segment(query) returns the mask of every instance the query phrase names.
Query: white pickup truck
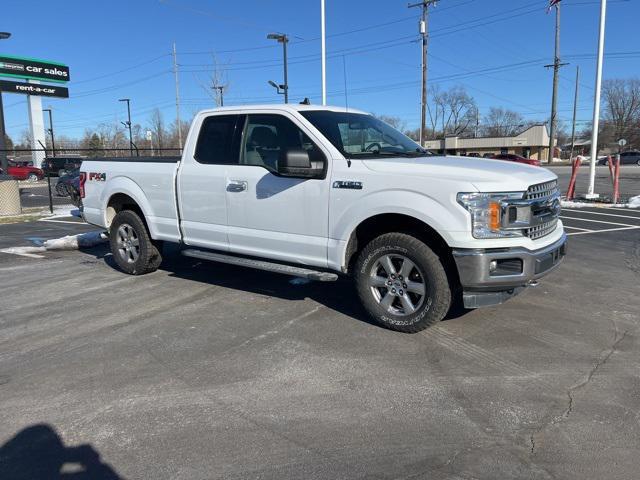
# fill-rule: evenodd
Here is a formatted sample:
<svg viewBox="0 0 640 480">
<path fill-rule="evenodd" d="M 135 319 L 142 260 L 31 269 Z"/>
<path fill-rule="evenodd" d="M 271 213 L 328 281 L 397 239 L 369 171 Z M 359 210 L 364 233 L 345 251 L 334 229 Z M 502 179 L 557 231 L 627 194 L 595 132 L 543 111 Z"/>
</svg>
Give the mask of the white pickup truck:
<svg viewBox="0 0 640 480">
<path fill-rule="evenodd" d="M 431 155 L 412 140 L 371 115 L 350 109 L 304 105 L 227 107 L 199 112 L 192 123 L 182 157 L 106 158 L 84 160 L 81 167 L 81 191 L 84 220 L 109 230 L 112 255 L 123 272 L 138 275 L 155 271 L 161 263 L 162 242 L 180 243 L 182 255 L 283 273 L 323 281 L 336 280 L 340 274 L 353 276 L 360 300 L 370 315 L 385 327 L 405 332 L 417 332 L 444 318 L 453 303 L 461 300 L 467 309 L 502 303 L 559 265 L 565 254 L 566 237 L 561 221 L 557 177 L 547 169 L 496 160 Z"/>
</svg>

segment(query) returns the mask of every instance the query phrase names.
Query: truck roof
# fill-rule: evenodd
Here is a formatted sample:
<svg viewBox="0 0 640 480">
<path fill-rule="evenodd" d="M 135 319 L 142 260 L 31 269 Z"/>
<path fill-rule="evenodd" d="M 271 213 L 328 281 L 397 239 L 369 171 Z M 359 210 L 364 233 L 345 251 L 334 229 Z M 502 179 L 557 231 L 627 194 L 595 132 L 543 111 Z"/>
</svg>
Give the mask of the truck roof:
<svg viewBox="0 0 640 480">
<path fill-rule="evenodd" d="M 308 111 L 321 111 L 344 112 L 367 114 L 367 112 L 351 108 L 347 108 L 335 106 L 312 105 L 302 104 L 259 104 L 255 105 L 240 105 L 220 107 L 211 109 L 202 110 L 200 113 L 204 114 L 225 111 L 239 112 L 237 111 L 247 112 L 257 110 L 272 110 L 293 112 Z"/>
</svg>

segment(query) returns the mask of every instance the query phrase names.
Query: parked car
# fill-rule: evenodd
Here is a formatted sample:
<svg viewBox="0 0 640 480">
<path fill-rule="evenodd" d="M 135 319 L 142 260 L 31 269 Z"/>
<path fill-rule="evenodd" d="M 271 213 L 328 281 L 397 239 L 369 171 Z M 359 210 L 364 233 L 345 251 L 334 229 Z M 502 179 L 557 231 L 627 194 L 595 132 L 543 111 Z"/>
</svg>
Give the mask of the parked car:
<svg viewBox="0 0 640 480">
<path fill-rule="evenodd" d="M 495 155 L 492 153 L 485 153 L 481 156 L 484 158 L 491 158 Z"/>
<path fill-rule="evenodd" d="M 42 168 L 45 174 L 59 177 L 63 176 L 68 172 L 79 168 L 83 159 L 84 158 L 72 156 L 73 157 L 65 156 L 58 156 L 54 157 L 46 157 L 42 163 Z"/>
<path fill-rule="evenodd" d="M 468 157 L 479 158 L 480 156 L 480 154 L 476 152 L 472 152 L 465 155 Z"/>
<path fill-rule="evenodd" d="M 536 166 L 540 166 L 541 164 L 539 160 L 526 158 L 518 155 L 512 154 L 500 154 L 490 157 L 493 159 L 495 159 L 515 162 L 530 165 Z"/>
<path fill-rule="evenodd" d="M 561 222 L 557 176 L 551 171 L 510 162 L 431 155 L 411 139 L 369 114 L 336 107 L 290 105 L 240 106 L 203 111 L 196 115 L 181 157 L 90 158 L 83 161 L 80 176 L 83 219 L 108 230 L 114 261 L 123 272 L 137 276 L 157 270 L 162 260 L 161 242 L 179 243 L 183 256 L 332 282 L 342 275 L 354 279 L 359 299 L 371 317 L 388 328 L 413 334 L 443 319 L 452 305 L 462 301 L 468 309 L 500 304 L 557 267 L 565 255 L 566 236 Z"/>
<path fill-rule="evenodd" d="M 640 166 L 640 151 L 629 151 L 620 153 L 620 165 L 627 165 L 634 164 Z M 609 157 L 604 157 L 598 161 L 598 165 L 607 165 Z M 612 155 L 612 157 L 615 161 L 615 155 Z"/>
<path fill-rule="evenodd" d="M 74 205 L 79 207 L 81 205 L 81 201 L 79 189 L 79 183 L 80 171 L 79 169 L 75 169 L 60 177 L 57 182 L 55 188 L 57 195 L 61 197 L 69 197 L 71 201 Z"/>
<path fill-rule="evenodd" d="M 31 166 L 27 164 L 10 161 L 9 160 L 6 174 L 11 176 L 17 180 L 26 180 L 34 182 L 39 180 L 44 177 L 44 173 L 42 169 Z M 1 168 L 0 173 L 4 173 Z"/>
</svg>

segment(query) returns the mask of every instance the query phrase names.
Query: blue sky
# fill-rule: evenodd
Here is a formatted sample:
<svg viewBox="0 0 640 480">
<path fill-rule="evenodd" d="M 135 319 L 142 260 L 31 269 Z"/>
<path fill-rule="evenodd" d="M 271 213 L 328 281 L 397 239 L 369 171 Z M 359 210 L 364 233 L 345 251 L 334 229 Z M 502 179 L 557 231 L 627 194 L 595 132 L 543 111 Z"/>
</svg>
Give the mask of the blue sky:
<svg viewBox="0 0 640 480">
<path fill-rule="evenodd" d="M 87 126 L 124 120 L 125 108 L 118 98 L 132 98 L 132 122 L 146 125 L 150 111 L 158 106 L 169 124 L 175 117 L 175 91 L 170 52 L 173 41 L 177 44 L 183 119 L 214 104 L 203 87 L 214 55 L 230 84 L 224 104 L 281 102 L 267 80 L 282 81 L 281 46 L 265 37 L 270 32 L 285 32 L 291 37 L 289 79 L 291 101 L 298 101 L 307 96 L 320 104 L 320 0 L 246 0 L 235 2 L 216 0 L 115 0 L 104 2 L 69 0 L 62 2 L 3 0 L 0 30 L 12 32 L 12 38 L 0 41 L 0 53 L 52 60 L 67 64 L 71 69 L 70 99 L 43 99 L 43 105 L 53 107 L 56 134 L 79 137 Z M 476 100 L 483 115 L 492 105 L 515 109 L 530 120 L 545 120 L 549 115 L 552 74 L 544 65 L 552 62 L 554 15 L 545 13 L 546 0 L 441 0 L 430 16 L 429 79 L 444 88 L 462 84 Z M 407 0 L 327 0 L 328 104 L 345 105 L 343 66 L 346 67 L 348 106 L 403 118 L 409 128 L 419 125 L 420 46 L 417 42 L 419 8 L 407 9 Z M 571 63 L 561 71 L 559 107 L 561 119 L 571 120 L 575 66 L 581 67 L 581 90 L 578 118 L 582 125 L 591 119 L 599 7 L 599 0 L 563 0 L 561 49 L 563 61 Z M 636 34 L 640 8 L 639 0 L 609 0 L 604 78 L 640 77 L 640 42 Z M 28 123 L 26 97 L 4 93 L 7 132 L 17 140 Z"/>
</svg>

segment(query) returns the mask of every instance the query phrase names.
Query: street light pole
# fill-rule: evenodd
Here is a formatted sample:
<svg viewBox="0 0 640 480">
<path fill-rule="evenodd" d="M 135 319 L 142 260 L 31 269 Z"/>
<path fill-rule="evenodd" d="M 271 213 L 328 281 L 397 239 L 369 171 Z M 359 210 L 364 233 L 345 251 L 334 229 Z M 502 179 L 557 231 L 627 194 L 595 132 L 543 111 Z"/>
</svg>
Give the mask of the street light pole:
<svg viewBox="0 0 640 480">
<path fill-rule="evenodd" d="M 130 156 L 133 156 L 133 151 L 132 130 L 131 118 L 130 105 L 130 100 L 129 98 L 125 98 L 123 99 L 119 99 L 119 101 L 128 103 L 127 104 L 127 108 L 128 118 L 127 122 L 122 122 L 124 125 L 128 127 L 129 134 L 130 152 Z"/>
<path fill-rule="evenodd" d="M 4 114 L 3 107 L 2 94 L 0 91 L 0 166 L 5 173 L 7 172 L 8 164 L 5 139 L 6 131 L 5 132 Z M 12 35 L 8 32 L 0 32 L 0 40 L 7 39 Z"/>
<path fill-rule="evenodd" d="M 53 125 L 52 116 L 52 112 L 51 108 L 47 108 L 49 109 L 43 109 L 43 112 L 48 112 L 49 120 L 49 124 L 50 128 L 48 130 L 49 134 L 50 132 L 52 147 L 52 156 L 54 157 L 56 156 L 55 143 Z"/>
<path fill-rule="evenodd" d="M 282 88 L 284 92 L 284 98 L 285 104 L 288 103 L 288 81 L 287 48 L 287 44 L 289 41 L 288 36 L 285 34 L 272 33 L 267 35 L 267 38 L 270 39 L 276 40 L 283 45 L 283 53 L 284 75 L 284 82 Z"/>
</svg>

